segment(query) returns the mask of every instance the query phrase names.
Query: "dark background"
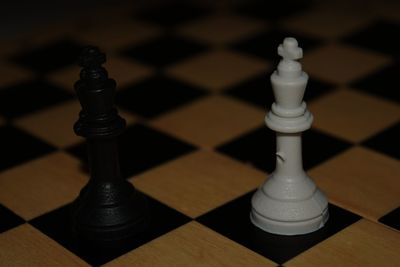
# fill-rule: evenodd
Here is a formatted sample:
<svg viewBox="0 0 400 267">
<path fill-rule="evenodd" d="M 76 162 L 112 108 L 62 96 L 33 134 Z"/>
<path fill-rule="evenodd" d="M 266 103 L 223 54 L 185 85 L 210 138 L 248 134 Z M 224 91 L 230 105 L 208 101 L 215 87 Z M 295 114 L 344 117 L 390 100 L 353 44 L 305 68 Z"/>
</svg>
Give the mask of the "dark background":
<svg viewBox="0 0 400 267">
<path fill-rule="evenodd" d="M 354 10 L 356 17 L 358 9 L 369 10 L 372 12 L 376 12 L 376 5 L 383 5 L 398 2 L 395 0 L 388 0 L 384 1 L 372 0 L 338 0 L 334 1 L 288 0 L 281 1 L 277 0 L 218 0 L 214 1 L 208 0 L 189 0 L 185 1 L 157 0 L 60 0 L 53 1 L 47 0 L 31 1 L 27 0 L 18 0 L 14 1 L 1 1 L 0 8 L 0 39 L 5 39 L 17 37 L 33 30 L 40 28 L 45 27 L 49 24 L 67 20 L 74 20 L 78 19 L 84 21 L 87 16 L 94 10 L 102 9 L 107 10 L 120 5 L 124 5 L 128 4 L 132 6 L 134 11 L 139 13 L 143 10 L 151 8 L 162 8 L 167 5 L 176 4 L 196 5 L 212 7 L 219 9 L 237 9 L 243 6 L 247 7 L 252 6 L 256 9 L 269 13 L 276 8 L 283 9 L 287 8 L 289 12 L 299 6 L 304 6 L 304 3 L 312 5 L 315 2 L 331 2 L 347 11 Z M 104 16 L 104 20 L 109 19 Z"/>
</svg>

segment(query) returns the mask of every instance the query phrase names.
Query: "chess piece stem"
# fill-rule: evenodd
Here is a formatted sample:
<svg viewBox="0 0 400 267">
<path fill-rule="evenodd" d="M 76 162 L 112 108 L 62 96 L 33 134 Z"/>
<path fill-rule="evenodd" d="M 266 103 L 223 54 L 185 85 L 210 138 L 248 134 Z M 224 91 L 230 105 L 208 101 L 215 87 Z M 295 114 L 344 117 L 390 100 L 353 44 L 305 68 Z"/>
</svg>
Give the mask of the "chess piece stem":
<svg viewBox="0 0 400 267">
<path fill-rule="evenodd" d="M 275 172 L 285 177 L 296 177 L 299 173 L 303 172 L 302 161 L 301 138 L 301 133 L 287 134 L 277 133 L 276 140 L 277 140 L 276 145 L 277 152 L 276 163 L 276 168 Z"/>
</svg>

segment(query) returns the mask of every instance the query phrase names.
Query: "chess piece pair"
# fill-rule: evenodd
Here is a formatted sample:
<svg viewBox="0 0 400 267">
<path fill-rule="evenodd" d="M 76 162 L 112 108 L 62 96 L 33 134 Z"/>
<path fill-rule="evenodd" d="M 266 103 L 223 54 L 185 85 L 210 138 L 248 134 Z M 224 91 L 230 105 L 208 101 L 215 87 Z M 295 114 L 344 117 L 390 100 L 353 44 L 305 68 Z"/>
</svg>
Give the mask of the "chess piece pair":
<svg viewBox="0 0 400 267">
<path fill-rule="evenodd" d="M 146 199 L 127 181 L 121 177 L 118 156 L 117 139 L 123 132 L 125 128 L 125 120 L 119 116 L 114 104 L 114 97 L 116 84 L 114 80 L 109 78 L 106 70 L 101 66 L 105 61 L 105 55 L 94 47 L 87 47 L 81 55 L 79 64 L 83 67 L 80 74 L 80 79 L 75 84 L 75 89 L 82 107 L 78 120 L 74 126 L 75 133 L 87 139 L 88 157 L 91 177 L 86 186 L 82 189 L 78 198 L 73 202 L 71 212 L 73 236 L 81 243 L 87 243 L 91 246 L 113 247 L 146 229 L 147 209 Z"/>
<path fill-rule="evenodd" d="M 106 244 L 112 246 L 141 232 L 146 228 L 147 212 L 146 200 L 131 184 L 123 179 L 120 174 L 116 139 L 124 130 L 125 122 L 118 114 L 113 102 L 115 91 L 115 80 L 109 79 L 105 69 L 101 66 L 105 61 L 105 56 L 97 48 L 88 47 L 83 53 L 79 63 L 83 68 L 80 75 L 80 79 L 75 86 L 82 108 L 79 119 L 74 128 L 77 134 L 87 138 L 89 161 L 91 176 L 90 180 L 72 206 L 72 220 L 73 232 L 78 239 L 96 245 Z M 266 125 L 277 133 L 276 169 L 262 186 L 257 191 L 252 198 L 251 220 L 256 226 L 268 232 L 285 235 L 305 234 L 321 228 L 328 220 L 328 203 L 326 198 L 304 171 L 302 165 L 301 132 L 310 128 L 313 118 L 302 99 L 307 85 L 308 77 L 296 60 L 302 58 L 302 51 L 294 38 L 286 38 L 277 51 L 283 58 L 271 78 L 274 93 L 276 100 L 266 118 Z"/>
</svg>

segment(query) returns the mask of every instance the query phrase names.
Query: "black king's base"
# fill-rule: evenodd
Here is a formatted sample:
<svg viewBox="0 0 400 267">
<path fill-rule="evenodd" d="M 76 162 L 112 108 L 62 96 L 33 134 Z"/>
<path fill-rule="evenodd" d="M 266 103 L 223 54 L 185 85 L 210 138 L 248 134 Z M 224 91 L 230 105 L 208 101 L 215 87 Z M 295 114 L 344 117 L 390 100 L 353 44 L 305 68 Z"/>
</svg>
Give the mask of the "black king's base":
<svg viewBox="0 0 400 267">
<path fill-rule="evenodd" d="M 116 84 L 114 80 L 108 78 L 107 72 L 101 65 L 105 60 L 105 55 L 101 53 L 94 47 L 87 47 L 80 58 L 80 64 L 83 68 L 80 75 L 80 80 L 74 84 L 82 107 L 78 120 L 74 126 L 75 133 L 87 139 L 90 171 L 91 176 L 89 181 L 71 207 L 72 232 L 74 237 L 79 243 L 96 247 L 114 247 L 125 242 L 134 236 L 144 231 L 147 224 L 147 203 L 145 197 L 137 191 L 131 184 L 121 177 L 118 157 L 117 138 L 125 130 L 125 122 L 118 114 L 113 102 Z"/>
<path fill-rule="evenodd" d="M 141 194 L 136 191 L 132 185 L 127 182 L 116 184 L 102 184 L 96 185 L 89 183 L 82 190 L 79 196 L 74 202 L 72 206 L 72 229 L 74 238 L 85 246 L 106 248 L 122 245 L 134 236 L 141 233 L 146 230 L 147 223 L 146 218 L 146 200 Z M 105 196 L 109 196 L 108 200 Z"/>
</svg>

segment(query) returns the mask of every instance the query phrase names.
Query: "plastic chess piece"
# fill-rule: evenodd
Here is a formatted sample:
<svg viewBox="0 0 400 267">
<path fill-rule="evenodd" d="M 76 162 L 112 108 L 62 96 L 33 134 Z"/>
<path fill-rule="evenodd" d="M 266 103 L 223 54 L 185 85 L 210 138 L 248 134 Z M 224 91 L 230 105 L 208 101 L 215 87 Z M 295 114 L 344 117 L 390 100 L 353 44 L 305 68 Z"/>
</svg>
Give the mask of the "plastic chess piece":
<svg viewBox="0 0 400 267">
<path fill-rule="evenodd" d="M 285 38 L 283 42 L 278 48 L 278 53 L 282 58 L 277 69 L 271 76 L 271 80 L 275 101 L 265 119 L 267 126 L 276 132 L 277 147 L 276 158 L 276 168 L 263 185 L 257 190 L 252 199 L 252 208 L 250 216 L 252 223 L 267 232 L 284 235 L 294 235 L 312 232 L 324 226 L 328 218 L 328 203 L 325 196 L 303 170 L 302 161 L 301 132 L 310 128 L 313 120 L 312 114 L 308 111 L 303 97 L 309 76 L 303 71 L 300 63 L 296 61 L 302 57 L 302 51 L 295 38 Z"/>
<path fill-rule="evenodd" d="M 89 165 L 91 177 L 88 183 L 82 190 L 72 206 L 72 226 L 74 235 L 79 241 L 98 246 L 113 246 L 145 230 L 146 225 L 147 209 L 146 199 L 127 181 L 121 177 L 118 156 L 117 139 L 123 132 L 125 128 L 125 120 L 119 116 L 113 102 L 116 84 L 114 80 L 109 78 L 106 70 L 101 66 L 106 60 L 104 54 L 94 47 L 86 47 L 81 55 L 79 64 L 82 68 L 79 79 L 74 86 L 78 96 L 82 109 L 79 115 L 79 119 L 74 126 L 75 133 L 87 139 Z"/>
</svg>

